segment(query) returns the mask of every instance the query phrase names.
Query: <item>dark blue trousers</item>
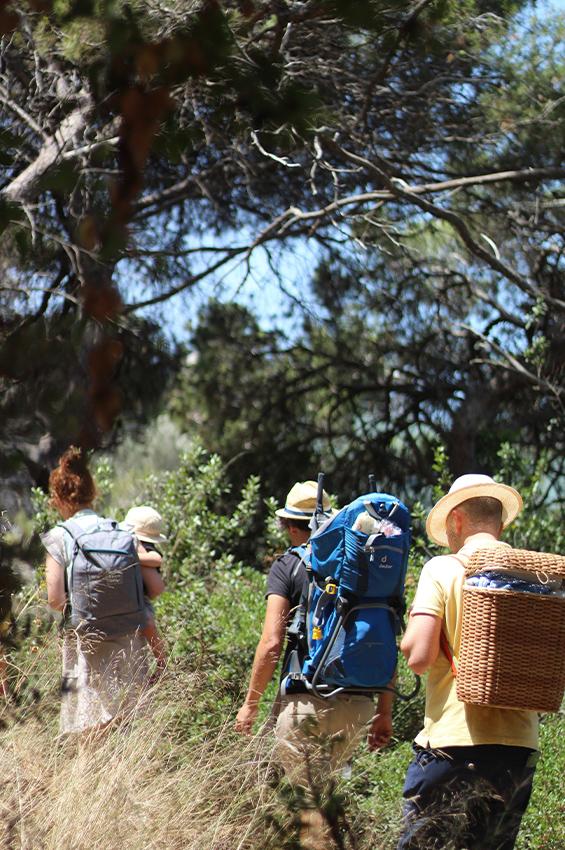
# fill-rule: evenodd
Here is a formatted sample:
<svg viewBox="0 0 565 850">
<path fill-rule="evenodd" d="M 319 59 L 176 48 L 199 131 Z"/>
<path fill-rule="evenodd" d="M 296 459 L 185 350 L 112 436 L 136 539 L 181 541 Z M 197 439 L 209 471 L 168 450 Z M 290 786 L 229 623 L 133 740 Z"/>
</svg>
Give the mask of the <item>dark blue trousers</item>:
<svg viewBox="0 0 565 850">
<path fill-rule="evenodd" d="M 403 793 L 405 826 L 397 850 L 510 850 L 514 847 L 521 820 L 529 801 L 538 753 L 528 748 L 499 745 L 481 745 L 465 747 L 448 747 L 444 749 L 427 749 L 414 745 L 414 757 L 407 771 Z"/>
</svg>

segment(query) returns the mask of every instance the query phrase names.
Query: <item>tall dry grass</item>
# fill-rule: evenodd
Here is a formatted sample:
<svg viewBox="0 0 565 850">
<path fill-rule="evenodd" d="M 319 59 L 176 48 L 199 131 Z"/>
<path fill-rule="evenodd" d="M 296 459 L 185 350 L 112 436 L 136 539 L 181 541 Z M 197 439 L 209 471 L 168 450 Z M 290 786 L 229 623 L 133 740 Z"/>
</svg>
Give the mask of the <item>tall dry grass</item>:
<svg viewBox="0 0 565 850">
<path fill-rule="evenodd" d="M 0 847 L 16 850 L 134 850 L 155 848 L 173 850 L 241 850 L 245 848 L 282 847 L 285 843 L 274 822 L 280 802 L 271 778 L 271 739 L 267 736 L 234 741 L 230 720 L 211 720 L 209 729 L 191 728 L 191 713 L 201 711 L 198 703 L 206 684 L 198 676 L 180 673 L 147 692 L 134 714 L 101 736 L 80 742 L 57 739 L 56 702 L 53 692 L 15 718 L 5 706 L 3 719 L 8 725 L 0 734 L 1 777 L 0 782 Z"/>
<path fill-rule="evenodd" d="M 0 709 L 0 850 L 255 850 L 299 850 L 299 802 L 273 761 L 273 737 L 267 733 L 250 739 L 235 736 L 232 715 L 214 705 L 213 683 L 202 673 L 174 669 L 143 695 L 133 713 L 103 734 L 79 741 L 58 738 L 59 658 L 55 641 L 49 638 L 34 653 L 27 643 L 20 668 L 13 660 L 12 696 Z M 395 845 L 400 825 L 389 811 L 378 818 L 331 779 L 324 785 L 309 790 L 328 820 L 335 842 L 320 850 L 391 850 Z M 464 827 L 465 811 L 454 807 L 452 835 L 446 837 L 444 848 L 458 846 L 456 832 L 458 817 Z M 420 850 L 431 850 L 424 840 Z"/>
<path fill-rule="evenodd" d="M 32 604 L 29 610 L 29 621 L 19 618 L 15 649 L 9 651 L 10 698 L 0 700 L 0 850 L 189 850 L 296 850 L 298 846 L 298 801 L 273 760 L 273 736 L 268 733 L 245 739 L 233 731 L 235 708 L 226 697 L 226 685 L 201 672 L 174 667 L 151 689 L 144 694 L 132 715 L 96 738 L 79 741 L 58 736 L 60 697 L 60 648 L 53 621 Z M 330 781 L 327 788 L 315 789 L 321 806 L 325 805 L 344 836 L 337 849 L 378 847 L 369 837 L 366 818 L 356 811 L 354 829 L 350 831 Z"/>
<path fill-rule="evenodd" d="M 78 740 L 58 736 L 60 661 L 56 637 L 52 631 L 41 640 L 26 639 L 19 652 L 11 656 L 11 696 L 0 704 L 0 848 L 8 850 L 169 850 L 291 850 L 298 847 L 298 803 L 272 758 L 273 736 L 267 733 L 244 739 L 233 731 L 234 718 L 215 701 L 213 682 L 202 673 L 175 668 L 143 695 L 132 714 L 99 736 Z M 344 831 L 342 848 L 361 846 Z M 319 800 L 329 800 L 321 790 Z"/>
</svg>

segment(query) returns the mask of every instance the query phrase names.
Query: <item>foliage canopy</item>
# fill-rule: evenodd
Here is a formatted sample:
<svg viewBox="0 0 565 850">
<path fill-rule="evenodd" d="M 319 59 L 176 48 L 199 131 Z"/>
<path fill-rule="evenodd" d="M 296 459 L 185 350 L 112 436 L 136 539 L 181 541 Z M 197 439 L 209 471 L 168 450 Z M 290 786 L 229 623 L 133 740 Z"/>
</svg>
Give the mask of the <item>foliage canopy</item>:
<svg viewBox="0 0 565 850">
<path fill-rule="evenodd" d="M 454 471 L 490 462 L 502 440 L 514 438 L 537 451 L 553 448 L 562 457 L 563 267 L 562 179 L 563 119 L 563 18 L 556 15 L 548 22 L 522 16 L 523 2 L 424 0 L 418 2 L 263 0 L 240 2 L 125 0 L 29 2 L 3 15 L 0 74 L 0 225 L 3 229 L 1 379 L 7 400 L 18 393 L 18 410 L 34 407 L 43 364 L 42 346 L 25 340 L 48 338 L 54 358 L 83 364 L 63 390 L 66 439 L 95 444 L 120 414 L 131 414 L 132 396 L 125 393 L 140 339 L 148 347 L 141 353 L 158 388 L 172 365 L 149 314 L 167 322 L 161 307 L 208 284 L 221 294 L 237 280 L 251 287 L 255 276 L 287 285 L 294 253 L 309 245 L 314 267 L 290 287 L 297 306 L 311 311 L 267 344 L 277 352 L 248 349 L 252 374 L 282 384 L 267 393 L 267 402 L 250 406 L 251 386 L 242 407 L 229 393 L 224 406 L 250 422 L 228 422 L 227 445 L 244 429 L 244 443 L 267 418 L 284 421 L 286 395 L 303 443 L 347 466 L 359 446 L 359 469 L 370 462 L 394 477 L 381 458 L 398 455 L 414 476 L 429 466 L 431 447 L 438 438 L 449 444 Z M 42 433 L 56 431 L 56 413 L 48 403 L 23 426 L 12 411 L 7 443 L 31 459 Z M 204 381 L 224 389 L 222 364 Z M 296 399 L 304 393 L 316 416 L 308 416 Z M 24 347 L 30 352 L 24 364 L 10 353 Z M 214 433 L 220 424 L 212 415 L 204 427 Z M 270 428 L 268 437 L 280 444 L 286 437 Z M 57 395 L 54 383 L 44 383 L 46 395 Z M 302 449 L 305 465 L 313 451 Z"/>
</svg>

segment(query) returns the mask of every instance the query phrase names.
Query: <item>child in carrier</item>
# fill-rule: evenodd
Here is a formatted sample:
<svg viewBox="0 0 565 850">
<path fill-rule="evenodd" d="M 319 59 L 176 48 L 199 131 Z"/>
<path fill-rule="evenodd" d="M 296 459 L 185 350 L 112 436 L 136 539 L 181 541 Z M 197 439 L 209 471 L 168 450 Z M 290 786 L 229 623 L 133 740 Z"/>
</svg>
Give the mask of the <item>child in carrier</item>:
<svg viewBox="0 0 565 850">
<path fill-rule="evenodd" d="M 157 664 L 157 672 L 161 673 L 166 667 L 166 645 L 158 631 L 156 626 L 153 606 L 151 600 L 160 595 L 164 590 L 165 586 L 160 569 L 162 562 L 162 555 L 157 546 L 158 543 L 167 542 L 167 537 L 162 533 L 163 519 L 156 510 L 148 506 L 138 506 L 130 508 L 121 526 L 134 534 L 136 539 L 138 555 L 141 566 L 145 595 L 145 602 L 147 621 L 143 634 L 151 648 Z"/>
</svg>

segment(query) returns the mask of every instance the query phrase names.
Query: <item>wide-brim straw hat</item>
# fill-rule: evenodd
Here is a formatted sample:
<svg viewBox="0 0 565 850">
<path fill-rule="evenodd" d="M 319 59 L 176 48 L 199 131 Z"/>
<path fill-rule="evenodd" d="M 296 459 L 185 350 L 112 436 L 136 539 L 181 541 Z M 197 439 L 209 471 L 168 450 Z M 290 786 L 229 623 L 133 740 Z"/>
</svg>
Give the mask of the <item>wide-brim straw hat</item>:
<svg viewBox="0 0 565 850">
<path fill-rule="evenodd" d="M 494 481 L 490 476 L 481 474 L 467 474 L 459 477 L 454 481 L 448 493 L 437 502 L 428 515 L 426 525 L 426 531 L 431 540 L 442 546 L 448 546 L 446 523 L 449 513 L 456 507 L 469 499 L 481 497 L 490 497 L 502 502 L 502 523 L 504 529 L 516 518 L 523 508 L 522 497 L 514 488 Z"/>
<path fill-rule="evenodd" d="M 285 506 L 275 511 L 277 516 L 288 519 L 303 520 L 307 520 L 311 518 L 315 512 L 317 503 L 317 482 L 313 481 L 307 481 L 303 482 L 298 482 L 292 487 L 287 496 Z M 330 501 L 327 493 L 323 490 L 323 507 L 324 513 L 330 515 L 331 511 Z"/>
<path fill-rule="evenodd" d="M 166 542 L 168 539 L 163 532 L 164 521 L 161 515 L 154 509 L 148 506 L 137 506 L 130 509 L 125 517 L 123 525 L 132 530 L 135 535 L 140 541 L 153 543 Z"/>
</svg>

